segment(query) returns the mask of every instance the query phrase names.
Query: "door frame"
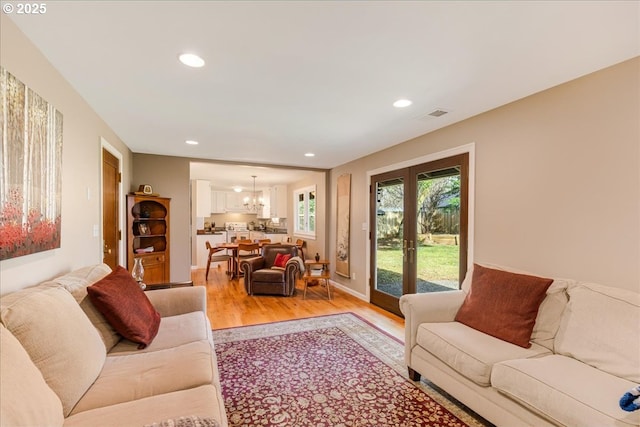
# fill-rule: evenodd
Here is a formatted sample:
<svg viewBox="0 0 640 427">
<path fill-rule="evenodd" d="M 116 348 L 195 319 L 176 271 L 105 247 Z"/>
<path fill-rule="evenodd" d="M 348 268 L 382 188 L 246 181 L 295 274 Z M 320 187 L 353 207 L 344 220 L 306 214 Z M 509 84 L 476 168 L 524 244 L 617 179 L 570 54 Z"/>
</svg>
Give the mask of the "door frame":
<svg viewBox="0 0 640 427">
<path fill-rule="evenodd" d="M 123 165 L 123 155 L 112 145 L 104 138 L 100 136 L 100 181 L 99 185 L 100 199 L 100 214 L 99 259 L 103 260 L 104 231 L 102 227 L 103 221 L 103 199 L 104 195 L 103 188 L 104 179 L 103 174 L 103 149 L 107 151 L 118 159 L 119 172 L 122 177 Z M 118 226 L 121 233 L 118 248 L 118 263 L 122 266 L 126 266 L 125 238 L 124 233 L 125 228 L 124 221 L 126 206 L 125 196 L 123 190 L 123 179 L 121 179 L 119 185 L 119 205 Z"/>
<path fill-rule="evenodd" d="M 475 142 L 471 143 L 397 163 L 368 171 L 366 183 L 367 187 L 366 193 L 369 194 L 369 187 L 372 175 L 377 175 L 388 172 L 421 164 L 435 161 L 461 154 L 468 153 L 469 157 L 468 178 L 468 201 L 467 224 L 467 271 L 470 271 L 474 261 L 474 236 L 475 198 Z M 366 205 L 367 219 L 367 227 L 369 234 L 369 238 L 366 245 L 365 264 L 365 268 L 367 273 L 366 284 L 366 298 L 367 302 L 371 302 L 371 289 L 370 285 L 371 277 L 371 241 L 372 225 L 370 222 L 371 202 L 371 198 L 367 197 Z"/>
</svg>

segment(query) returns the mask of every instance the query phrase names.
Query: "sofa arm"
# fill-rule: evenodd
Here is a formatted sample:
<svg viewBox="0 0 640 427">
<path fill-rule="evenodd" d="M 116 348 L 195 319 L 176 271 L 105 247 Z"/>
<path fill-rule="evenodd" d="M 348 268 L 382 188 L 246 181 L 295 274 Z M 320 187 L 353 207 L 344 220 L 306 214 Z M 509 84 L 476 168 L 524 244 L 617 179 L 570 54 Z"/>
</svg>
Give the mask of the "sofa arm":
<svg viewBox="0 0 640 427">
<path fill-rule="evenodd" d="M 145 293 L 157 311 L 160 313 L 161 317 L 165 317 L 183 314 L 198 311 L 202 311 L 206 314 L 206 288 L 202 286 L 193 286 L 191 287 L 185 287 L 166 289 L 160 289 Z"/>
<path fill-rule="evenodd" d="M 467 294 L 461 290 L 448 291 L 416 294 L 409 294 L 403 295 L 400 299 L 400 309 L 405 317 L 405 359 L 409 365 L 411 349 L 416 345 L 417 330 L 420 324 L 425 323 L 449 322 L 454 321 L 456 315 Z"/>
</svg>

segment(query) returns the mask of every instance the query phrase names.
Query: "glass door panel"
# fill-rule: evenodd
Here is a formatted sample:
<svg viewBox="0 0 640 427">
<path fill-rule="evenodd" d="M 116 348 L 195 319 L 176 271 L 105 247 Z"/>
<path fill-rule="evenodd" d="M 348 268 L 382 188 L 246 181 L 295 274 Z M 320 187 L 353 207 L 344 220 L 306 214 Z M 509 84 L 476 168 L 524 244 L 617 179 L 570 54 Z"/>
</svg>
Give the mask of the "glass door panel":
<svg viewBox="0 0 640 427">
<path fill-rule="evenodd" d="M 452 167 L 436 171 L 418 172 L 416 176 L 417 199 L 415 221 L 416 233 L 415 254 L 416 270 L 415 293 L 446 291 L 459 288 L 460 256 L 460 190 L 461 176 L 459 167 Z"/>
<path fill-rule="evenodd" d="M 371 196 L 372 211 L 371 215 L 372 231 L 372 244 L 371 299 L 373 303 L 393 312 L 399 312 L 398 300 L 405 292 L 405 280 L 407 264 L 406 260 L 405 217 L 405 184 L 407 176 L 392 173 L 379 175 L 373 178 Z"/>
</svg>

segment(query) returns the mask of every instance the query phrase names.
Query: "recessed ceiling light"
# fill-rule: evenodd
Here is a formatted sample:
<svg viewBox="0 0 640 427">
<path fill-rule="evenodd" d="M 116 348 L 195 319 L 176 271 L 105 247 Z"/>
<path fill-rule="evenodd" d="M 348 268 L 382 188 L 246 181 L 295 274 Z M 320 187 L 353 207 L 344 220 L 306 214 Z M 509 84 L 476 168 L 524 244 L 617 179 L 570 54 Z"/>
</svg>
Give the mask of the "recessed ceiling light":
<svg viewBox="0 0 640 427">
<path fill-rule="evenodd" d="M 199 143 L 198 141 L 192 140 L 186 140 L 185 143 L 191 145 L 198 145 Z"/>
<path fill-rule="evenodd" d="M 234 191 L 238 193 L 241 192 L 242 192 L 242 187 L 237 186 L 233 188 Z"/>
<path fill-rule="evenodd" d="M 315 155 L 314 153 L 308 152 L 309 153 L 305 153 L 304 156 L 307 157 L 314 157 Z"/>
<path fill-rule="evenodd" d="M 397 108 L 404 108 L 410 106 L 412 103 L 413 102 L 407 99 L 399 99 L 393 103 L 393 106 Z"/>
<path fill-rule="evenodd" d="M 205 62 L 202 58 L 197 55 L 189 53 L 186 53 L 179 55 L 179 59 L 183 64 L 188 66 L 190 67 L 199 68 L 204 66 Z"/>
</svg>

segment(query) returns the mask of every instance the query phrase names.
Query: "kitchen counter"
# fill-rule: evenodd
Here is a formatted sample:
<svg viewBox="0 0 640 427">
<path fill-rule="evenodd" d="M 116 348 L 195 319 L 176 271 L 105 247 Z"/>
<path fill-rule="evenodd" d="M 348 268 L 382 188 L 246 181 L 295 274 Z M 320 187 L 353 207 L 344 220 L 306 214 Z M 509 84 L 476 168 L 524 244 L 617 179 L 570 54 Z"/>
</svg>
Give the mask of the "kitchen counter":
<svg viewBox="0 0 640 427">
<path fill-rule="evenodd" d="M 226 231 L 213 231 L 197 230 L 197 235 L 221 235 L 224 233 L 226 233 Z"/>
<path fill-rule="evenodd" d="M 270 234 L 288 234 L 287 230 L 285 229 L 274 229 L 268 228 L 263 232 Z"/>
</svg>

